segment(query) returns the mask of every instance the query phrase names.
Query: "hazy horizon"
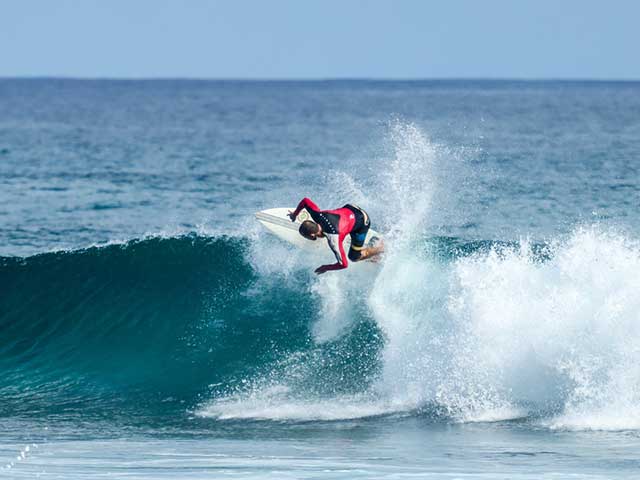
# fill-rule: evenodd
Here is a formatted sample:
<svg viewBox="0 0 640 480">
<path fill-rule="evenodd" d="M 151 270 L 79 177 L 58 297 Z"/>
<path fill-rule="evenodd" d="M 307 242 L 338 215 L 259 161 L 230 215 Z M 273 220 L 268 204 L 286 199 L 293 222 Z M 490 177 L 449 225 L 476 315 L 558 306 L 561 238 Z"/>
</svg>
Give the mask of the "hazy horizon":
<svg viewBox="0 0 640 480">
<path fill-rule="evenodd" d="M 324 78 L 300 77 L 267 77 L 263 78 L 239 77 L 189 77 L 185 76 L 134 77 L 108 76 L 71 76 L 39 75 L 25 75 L 21 76 L 0 76 L 0 80 L 58 80 L 81 81 L 170 81 L 235 82 L 307 82 L 311 83 L 332 82 L 459 82 L 549 82 L 620 83 L 640 83 L 640 78 L 624 78 L 570 77 L 561 78 L 545 77 L 442 77 L 407 78 L 381 77 L 328 77 Z"/>
</svg>

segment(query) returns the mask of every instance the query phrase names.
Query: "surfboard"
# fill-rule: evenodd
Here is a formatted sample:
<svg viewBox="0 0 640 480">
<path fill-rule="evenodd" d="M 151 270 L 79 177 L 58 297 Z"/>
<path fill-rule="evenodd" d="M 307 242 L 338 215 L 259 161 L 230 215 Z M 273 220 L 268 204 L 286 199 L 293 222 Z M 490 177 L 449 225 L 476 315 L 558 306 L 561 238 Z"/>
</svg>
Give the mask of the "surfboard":
<svg viewBox="0 0 640 480">
<path fill-rule="evenodd" d="M 312 220 L 306 208 L 301 210 L 295 222 L 292 222 L 288 216 L 288 211 L 294 211 L 295 207 L 291 208 L 274 208 L 268 209 L 255 213 L 256 218 L 268 231 L 281 239 L 302 249 L 311 251 L 314 250 L 319 252 L 324 249 L 327 254 L 333 257 L 333 253 L 328 246 L 326 241 L 322 239 L 315 241 L 311 241 L 306 239 L 299 234 L 298 230 L 301 223 L 306 220 Z M 370 228 L 365 239 L 365 246 L 372 246 L 383 238 L 380 234 Z M 348 234 L 344 240 L 344 244 L 345 253 L 349 249 L 351 241 Z"/>
</svg>

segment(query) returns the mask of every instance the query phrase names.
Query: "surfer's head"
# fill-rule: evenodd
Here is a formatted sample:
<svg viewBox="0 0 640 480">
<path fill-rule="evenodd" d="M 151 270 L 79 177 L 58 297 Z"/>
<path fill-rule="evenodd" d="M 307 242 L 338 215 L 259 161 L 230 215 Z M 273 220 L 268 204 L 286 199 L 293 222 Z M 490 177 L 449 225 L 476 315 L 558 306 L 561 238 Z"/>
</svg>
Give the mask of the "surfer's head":
<svg viewBox="0 0 640 480">
<path fill-rule="evenodd" d="M 301 224 L 299 228 L 299 233 L 304 237 L 310 240 L 315 240 L 321 234 L 321 230 L 320 226 L 316 223 L 309 220 L 304 220 Z"/>
</svg>

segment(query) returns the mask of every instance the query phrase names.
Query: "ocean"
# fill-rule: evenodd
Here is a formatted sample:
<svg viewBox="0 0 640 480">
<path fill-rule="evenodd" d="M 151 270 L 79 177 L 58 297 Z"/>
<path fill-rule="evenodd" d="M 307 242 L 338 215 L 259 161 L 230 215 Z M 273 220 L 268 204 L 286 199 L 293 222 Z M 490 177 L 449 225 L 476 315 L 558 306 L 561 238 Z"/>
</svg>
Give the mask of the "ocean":
<svg viewBox="0 0 640 480">
<path fill-rule="evenodd" d="M 444 80 L 422 81 L 299 81 L 83 80 L 45 78 L 0 80 L 0 477 L 83 479 L 327 478 L 588 479 L 640 478 L 640 88 L 639 82 Z M 254 218 L 254 212 L 271 207 L 293 207 L 306 195 L 327 210 L 353 202 L 368 211 L 374 228 L 384 234 L 387 250 L 382 260 L 318 276 L 312 272 L 324 259 L 294 248 L 269 235 Z"/>
</svg>

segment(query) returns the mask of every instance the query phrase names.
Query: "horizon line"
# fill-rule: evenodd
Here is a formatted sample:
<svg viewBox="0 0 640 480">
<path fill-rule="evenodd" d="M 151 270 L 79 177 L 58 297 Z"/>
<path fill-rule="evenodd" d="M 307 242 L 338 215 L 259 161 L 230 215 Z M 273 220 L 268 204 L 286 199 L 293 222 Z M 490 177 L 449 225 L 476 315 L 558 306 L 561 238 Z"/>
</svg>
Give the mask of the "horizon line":
<svg viewBox="0 0 640 480">
<path fill-rule="evenodd" d="M 96 76 L 52 75 L 28 75 L 8 76 L 0 75 L 0 80 L 59 80 L 82 81 L 179 81 L 212 82 L 271 82 L 275 83 L 282 82 L 307 82 L 311 83 L 332 82 L 442 82 L 450 81 L 457 82 L 471 81 L 480 82 L 581 82 L 606 83 L 635 83 L 640 82 L 640 78 L 576 77 L 448 77 L 319 77 L 234 77 L 164 76 L 133 76 L 129 77 L 123 76 Z"/>
</svg>

